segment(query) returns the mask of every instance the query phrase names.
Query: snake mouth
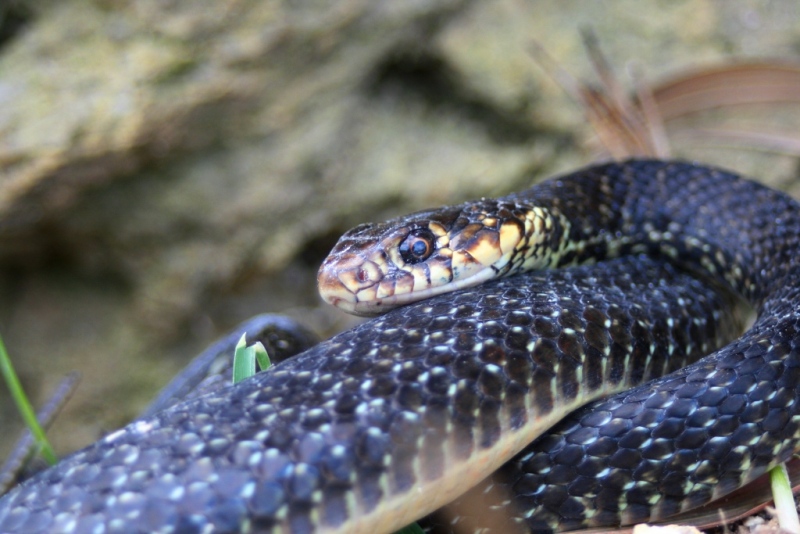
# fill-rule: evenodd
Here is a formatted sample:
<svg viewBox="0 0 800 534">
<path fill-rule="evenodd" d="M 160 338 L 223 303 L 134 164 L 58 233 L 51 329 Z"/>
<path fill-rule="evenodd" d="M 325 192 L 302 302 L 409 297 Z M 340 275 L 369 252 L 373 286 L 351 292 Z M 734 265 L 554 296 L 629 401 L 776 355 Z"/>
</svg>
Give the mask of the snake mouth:
<svg viewBox="0 0 800 534">
<path fill-rule="evenodd" d="M 478 285 L 495 277 L 496 273 L 493 269 L 488 267 L 477 271 L 470 276 L 458 279 L 442 285 L 430 285 L 424 288 L 415 288 L 411 291 L 372 298 L 365 298 L 361 295 L 370 295 L 369 291 L 360 290 L 356 293 L 349 289 L 344 281 L 340 279 L 341 271 L 329 270 L 323 267 L 318 274 L 319 293 L 326 302 L 348 313 L 359 316 L 368 317 L 379 315 L 395 308 L 449 292 Z"/>
</svg>

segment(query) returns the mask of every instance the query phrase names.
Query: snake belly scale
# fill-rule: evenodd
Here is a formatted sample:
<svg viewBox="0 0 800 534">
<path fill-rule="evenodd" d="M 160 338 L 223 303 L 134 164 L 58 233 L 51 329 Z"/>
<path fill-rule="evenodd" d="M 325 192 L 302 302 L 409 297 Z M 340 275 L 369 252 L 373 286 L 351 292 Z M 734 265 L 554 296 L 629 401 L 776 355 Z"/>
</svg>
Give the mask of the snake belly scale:
<svg viewBox="0 0 800 534">
<path fill-rule="evenodd" d="M 559 251 L 546 264 L 559 266 L 633 255 L 598 265 L 507 278 L 398 309 L 336 337 L 241 384 L 177 406 L 118 431 L 27 482 L 0 501 L 0 532 L 226 531 L 279 529 L 301 533 L 314 530 L 389 531 L 435 508 L 494 471 L 571 409 L 664 371 L 721 343 L 730 329 L 713 321 L 726 318 L 731 305 L 675 269 L 635 255 L 644 252 L 664 256 L 737 292 L 759 309 L 755 326 L 736 342 L 666 378 L 612 398 L 577 422 L 590 430 L 567 442 L 585 447 L 578 485 L 570 484 L 558 467 L 557 435 L 540 440 L 515 460 L 522 469 L 519 521 L 536 530 L 656 519 L 723 494 L 787 458 L 797 446 L 800 375 L 797 250 L 800 232 L 800 207 L 787 196 L 725 172 L 680 162 L 633 161 L 585 169 L 500 200 L 550 210 L 569 219 L 559 230 Z M 638 448 L 639 457 L 612 452 Z M 647 338 L 667 341 L 659 350 Z M 719 437 L 734 443 L 728 448 L 719 445 Z"/>
</svg>

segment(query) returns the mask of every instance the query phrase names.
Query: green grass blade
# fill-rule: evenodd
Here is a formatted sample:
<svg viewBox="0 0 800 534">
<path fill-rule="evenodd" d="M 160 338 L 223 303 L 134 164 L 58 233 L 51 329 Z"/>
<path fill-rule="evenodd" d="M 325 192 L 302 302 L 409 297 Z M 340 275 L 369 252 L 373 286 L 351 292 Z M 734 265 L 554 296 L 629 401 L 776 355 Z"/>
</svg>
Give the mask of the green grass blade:
<svg viewBox="0 0 800 534">
<path fill-rule="evenodd" d="M 800 520 L 799 520 L 791 486 L 785 465 L 785 463 L 775 467 L 770 470 L 770 479 L 777 518 L 779 526 L 781 530 L 796 533 L 800 532 Z"/>
<path fill-rule="evenodd" d="M 38 445 L 39 451 L 44 459 L 51 465 L 57 463 L 58 459 L 44 432 L 37 419 L 34 411 L 26 396 L 16 373 L 12 365 L 4 344 L 0 337 L 0 372 L 3 376 L 13 399 L 25 423 L 33 435 Z"/>
<path fill-rule="evenodd" d="M 261 342 L 256 342 L 252 347 L 255 353 L 255 357 L 259 365 L 259 369 L 262 371 L 266 370 L 270 367 L 271 363 L 269 356 L 265 348 Z"/>
<path fill-rule="evenodd" d="M 252 348 L 246 347 L 246 334 L 243 334 L 236 346 L 234 355 L 233 366 L 233 385 L 255 374 L 256 368 L 255 369 L 256 361 L 255 352 Z"/>
</svg>

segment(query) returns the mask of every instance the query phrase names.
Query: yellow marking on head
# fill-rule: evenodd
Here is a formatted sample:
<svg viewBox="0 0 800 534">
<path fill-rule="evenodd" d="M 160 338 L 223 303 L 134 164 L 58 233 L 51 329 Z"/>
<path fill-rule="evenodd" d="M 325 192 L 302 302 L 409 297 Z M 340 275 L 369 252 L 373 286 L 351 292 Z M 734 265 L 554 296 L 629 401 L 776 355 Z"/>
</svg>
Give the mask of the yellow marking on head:
<svg viewBox="0 0 800 534">
<path fill-rule="evenodd" d="M 375 285 L 368 287 L 356 292 L 356 296 L 357 300 L 362 301 L 370 301 L 375 300 L 377 295 L 378 285 Z"/>
<path fill-rule="evenodd" d="M 353 292 L 349 291 L 343 284 L 327 283 L 325 287 L 325 292 L 323 296 L 326 301 L 333 305 L 337 305 L 338 302 L 349 302 L 353 300 L 354 296 Z"/>
<path fill-rule="evenodd" d="M 394 295 L 396 291 L 396 284 L 391 280 L 383 280 L 378 284 L 377 293 L 376 292 L 377 298 L 385 298 Z"/>
<path fill-rule="evenodd" d="M 338 278 L 342 285 L 346 289 L 351 293 L 357 292 L 361 286 L 356 277 L 356 270 L 347 270 L 339 273 Z"/>
<path fill-rule="evenodd" d="M 409 293 L 413 290 L 414 280 L 413 276 L 409 274 L 405 274 L 396 278 L 394 291 L 396 295 L 401 295 Z"/>
<path fill-rule="evenodd" d="M 475 271 L 484 268 L 482 264 L 478 263 L 468 252 L 462 251 L 453 251 L 451 266 L 454 278 L 462 278 Z"/>
<path fill-rule="evenodd" d="M 436 262 L 429 265 L 430 273 L 430 277 L 432 285 L 442 285 L 451 282 L 453 278 L 452 271 L 444 262 Z"/>
<path fill-rule="evenodd" d="M 414 268 L 410 271 L 413 277 L 413 291 L 417 291 L 425 289 L 430 287 L 432 285 L 428 282 L 427 273 L 421 268 Z"/>
<path fill-rule="evenodd" d="M 502 255 L 500 240 L 498 232 L 491 230 L 485 229 L 477 233 L 474 243 L 467 248 L 467 252 L 477 261 L 481 264 L 485 266 L 493 265 Z"/>
<path fill-rule="evenodd" d="M 447 230 L 444 226 L 439 223 L 435 222 L 430 222 L 428 225 L 428 229 L 432 232 L 435 237 L 440 238 L 448 234 Z"/>
<path fill-rule="evenodd" d="M 457 233 L 451 240 L 451 247 L 455 250 L 465 247 L 474 237 L 478 233 L 485 229 L 483 225 L 478 223 L 474 223 L 466 226 L 459 231 Z"/>
<path fill-rule="evenodd" d="M 523 240 L 522 237 L 522 232 L 519 226 L 516 222 L 508 221 L 501 226 L 499 230 L 499 238 L 500 252 L 504 255 L 515 250 Z"/>
</svg>

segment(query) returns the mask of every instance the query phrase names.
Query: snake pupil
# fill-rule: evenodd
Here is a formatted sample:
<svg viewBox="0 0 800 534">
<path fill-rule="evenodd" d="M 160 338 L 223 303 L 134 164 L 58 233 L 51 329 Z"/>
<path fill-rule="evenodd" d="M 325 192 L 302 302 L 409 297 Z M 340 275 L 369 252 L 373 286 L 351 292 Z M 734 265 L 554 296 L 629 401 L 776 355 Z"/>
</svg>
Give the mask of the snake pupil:
<svg viewBox="0 0 800 534">
<path fill-rule="evenodd" d="M 399 251 L 402 258 L 407 264 L 414 264 L 423 261 L 429 257 L 434 249 L 434 236 L 428 229 L 418 229 L 411 232 L 399 246 Z"/>
</svg>

